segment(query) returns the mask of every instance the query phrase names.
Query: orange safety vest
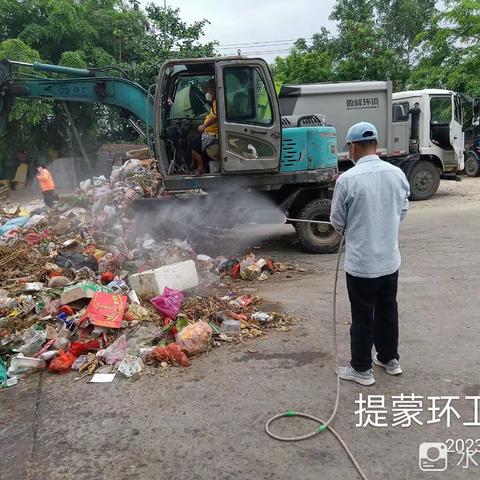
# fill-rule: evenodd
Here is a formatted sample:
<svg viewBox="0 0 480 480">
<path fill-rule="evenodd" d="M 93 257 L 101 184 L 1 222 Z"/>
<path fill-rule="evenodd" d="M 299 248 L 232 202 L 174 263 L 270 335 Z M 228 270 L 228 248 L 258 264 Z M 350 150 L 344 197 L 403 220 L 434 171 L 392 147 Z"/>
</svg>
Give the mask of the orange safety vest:
<svg viewBox="0 0 480 480">
<path fill-rule="evenodd" d="M 54 182 L 50 173 L 47 169 L 43 169 L 41 173 L 37 176 L 40 186 L 42 192 L 54 190 L 55 186 Z"/>
</svg>

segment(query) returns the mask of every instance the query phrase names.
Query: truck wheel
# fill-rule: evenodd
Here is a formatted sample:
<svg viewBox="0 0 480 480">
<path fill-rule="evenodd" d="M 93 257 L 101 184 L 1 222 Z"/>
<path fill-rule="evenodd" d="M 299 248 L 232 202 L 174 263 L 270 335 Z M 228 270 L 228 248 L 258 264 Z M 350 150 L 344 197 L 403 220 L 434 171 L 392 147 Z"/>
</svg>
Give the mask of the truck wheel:
<svg viewBox="0 0 480 480">
<path fill-rule="evenodd" d="M 437 192 L 440 182 L 440 174 L 438 168 L 432 163 L 428 161 L 420 161 L 415 164 L 410 173 L 408 178 L 410 186 L 410 200 L 425 200 L 430 198 Z"/>
<path fill-rule="evenodd" d="M 294 224 L 301 247 L 306 251 L 310 253 L 335 253 L 338 249 L 341 239 L 341 235 L 330 225 L 315 224 L 311 223 L 298 222 Z M 331 206 L 331 201 L 328 199 L 317 199 L 308 203 L 298 214 L 298 218 L 304 220 L 310 220 L 329 221 Z"/>
<path fill-rule="evenodd" d="M 476 156 L 471 154 L 467 158 L 466 157 L 464 170 L 466 175 L 470 177 L 476 177 L 480 176 L 480 163 Z"/>
</svg>

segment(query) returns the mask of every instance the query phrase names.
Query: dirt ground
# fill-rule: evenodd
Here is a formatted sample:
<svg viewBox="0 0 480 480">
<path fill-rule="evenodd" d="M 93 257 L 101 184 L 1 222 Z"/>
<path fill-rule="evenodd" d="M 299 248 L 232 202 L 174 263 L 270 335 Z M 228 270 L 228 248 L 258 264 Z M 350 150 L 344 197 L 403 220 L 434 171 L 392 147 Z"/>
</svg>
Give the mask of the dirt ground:
<svg viewBox="0 0 480 480">
<path fill-rule="evenodd" d="M 172 479 L 262 479 L 347 480 L 360 478 L 332 434 L 324 433 L 303 443 L 289 444 L 273 441 L 263 432 L 266 418 L 280 411 L 297 410 L 328 418 L 335 398 L 334 356 L 331 341 L 331 303 L 335 256 L 306 255 L 298 251 L 291 227 L 279 226 L 238 231 L 236 239 L 241 243 L 265 238 L 260 254 L 303 266 L 307 271 L 273 278 L 259 285 L 258 292 L 269 306 L 303 317 L 303 322 L 286 333 L 270 333 L 266 338 L 210 351 L 210 355 L 197 358 L 189 369 L 146 375 L 134 382 L 119 378 L 110 384 L 92 384 L 74 380 L 75 374 L 62 375 L 38 374 L 0 393 L 0 476 L 1 480 Z M 429 201 L 414 203 L 401 230 L 402 265 L 399 288 L 402 376 L 394 378 L 375 368 L 377 383 L 369 388 L 343 382 L 339 412 L 333 427 L 342 434 L 370 479 L 404 480 L 438 478 L 479 479 L 480 455 L 465 455 L 465 442 L 480 439 L 480 427 L 462 425 L 474 419 L 474 400 L 465 397 L 480 397 L 478 279 L 480 259 L 477 248 L 480 231 L 480 179 L 466 179 L 460 183 L 443 182 L 437 195 Z M 423 404 L 418 418 L 424 425 L 392 426 L 392 398 L 401 394 L 423 396 Z M 445 442 L 456 451 L 449 453 L 447 472 L 421 472 L 419 466 L 419 445 L 425 442 Z M 361 395 L 386 401 L 388 427 L 356 426 L 360 419 L 355 401 Z M 339 285 L 338 327 L 341 361 L 349 361 L 349 306 L 342 272 Z M 452 412 L 450 429 L 444 415 L 439 422 L 426 424 L 435 412 L 429 409 L 433 397 L 454 396 L 453 404 L 461 419 Z M 285 433 L 297 433 L 313 426 L 306 421 L 289 419 L 274 427 Z M 442 468 L 441 459 L 433 467 Z"/>
</svg>

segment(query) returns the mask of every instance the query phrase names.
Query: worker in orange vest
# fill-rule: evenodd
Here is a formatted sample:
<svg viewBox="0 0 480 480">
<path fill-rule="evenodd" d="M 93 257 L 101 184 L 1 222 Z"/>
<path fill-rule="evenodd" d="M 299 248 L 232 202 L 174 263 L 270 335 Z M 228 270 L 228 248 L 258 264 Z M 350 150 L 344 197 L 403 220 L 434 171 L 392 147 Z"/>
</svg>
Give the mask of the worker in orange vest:
<svg viewBox="0 0 480 480">
<path fill-rule="evenodd" d="M 38 173 L 37 178 L 39 182 L 41 190 L 43 194 L 45 204 L 52 208 L 54 200 L 58 199 L 58 198 L 55 192 L 55 185 L 52 177 L 50 173 L 44 165 L 39 165 L 37 169 Z"/>
</svg>

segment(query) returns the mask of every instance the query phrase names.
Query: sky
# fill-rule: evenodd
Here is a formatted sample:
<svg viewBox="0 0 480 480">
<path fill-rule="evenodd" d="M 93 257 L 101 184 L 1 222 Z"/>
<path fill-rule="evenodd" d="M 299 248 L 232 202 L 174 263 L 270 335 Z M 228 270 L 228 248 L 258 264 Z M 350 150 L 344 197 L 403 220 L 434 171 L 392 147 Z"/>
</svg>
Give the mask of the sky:
<svg viewBox="0 0 480 480">
<path fill-rule="evenodd" d="M 239 47 L 247 56 L 260 56 L 271 62 L 277 55 L 285 55 L 295 39 L 300 37 L 309 38 L 323 27 L 334 31 L 335 25 L 328 18 L 336 0 L 178 0 L 167 0 L 167 5 L 181 10 L 181 18 L 189 23 L 205 18 L 209 19 L 211 23 L 206 26 L 203 41 L 218 40 L 220 47 L 219 52 L 227 54 L 236 54 Z M 154 3 L 163 5 L 163 0 L 155 0 Z M 272 43 L 253 43 L 255 42 L 276 42 Z M 143 4 L 151 2 L 144 0 Z"/>
</svg>

